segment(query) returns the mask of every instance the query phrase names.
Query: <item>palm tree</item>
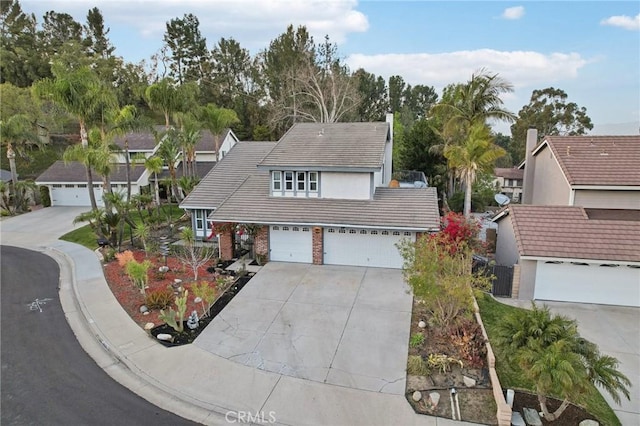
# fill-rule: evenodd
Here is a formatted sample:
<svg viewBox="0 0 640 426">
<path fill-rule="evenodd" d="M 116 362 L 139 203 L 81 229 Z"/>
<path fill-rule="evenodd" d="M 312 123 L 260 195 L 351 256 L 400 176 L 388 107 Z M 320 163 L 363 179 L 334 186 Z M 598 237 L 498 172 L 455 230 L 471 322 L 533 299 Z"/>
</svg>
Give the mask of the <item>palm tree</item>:
<svg viewBox="0 0 640 426">
<path fill-rule="evenodd" d="M 214 104 L 208 104 L 200 110 L 201 119 L 203 126 L 211 132 L 214 138 L 215 147 L 214 148 L 216 160 L 219 160 L 219 153 L 222 133 L 232 125 L 240 121 L 235 111 L 229 109 L 216 107 Z"/>
<path fill-rule="evenodd" d="M 17 171 L 15 159 L 17 154 L 23 157 L 26 155 L 26 149 L 34 146 L 41 147 L 41 142 L 33 130 L 33 126 L 28 117 L 22 114 L 17 114 L 10 117 L 5 121 L 0 121 L 0 140 L 6 147 L 10 168 L 12 184 L 9 189 L 13 197 L 14 206 L 17 210 L 22 203 L 21 198 L 16 190 L 18 183 Z"/>
<path fill-rule="evenodd" d="M 167 165 L 171 182 L 171 188 L 172 196 L 177 200 L 179 200 L 179 193 L 177 185 L 176 162 L 181 152 L 178 132 L 174 129 L 170 129 L 165 135 L 156 153 L 163 161 Z"/>
<path fill-rule="evenodd" d="M 155 201 L 159 213 L 160 210 L 160 201 L 159 188 L 158 173 L 161 173 L 163 166 L 163 159 L 155 155 L 145 159 L 144 167 L 149 173 L 153 173 L 154 178 Z"/>
<path fill-rule="evenodd" d="M 188 83 L 178 86 L 173 83 L 171 79 L 166 78 L 149 86 L 145 92 L 145 99 L 147 103 L 152 110 L 163 114 L 165 121 L 165 126 L 168 131 L 170 124 L 171 115 L 177 112 L 185 112 L 193 108 L 196 104 L 196 96 L 198 89 L 196 83 Z"/>
<path fill-rule="evenodd" d="M 494 144 L 489 128 L 483 123 L 479 122 L 471 127 L 466 141 L 461 145 L 450 145 L 444 149 L 444 155 L 447 159 L 450 167 L 456 170 L 457 174 L 462 180 L 465 186 L 464 213 L 465 217 L 469 217 L 471 210 L 471 201 L 472 187 L 478 172 L 489 172 L 492 170 L 495 160 L 507 153 L 501 148 Z"/>
<path fill-rule="evenodd" d="M 96 113 L 112 108 L 116 102 L 115 95 L 102 83 L 97 75 L 90 68 L 85 66 L 68 71 L 59 63 L 55 63 L 52 67 L 52 71 L 55 78 L 41 80 L 34 85 L 34 92 L 42 98 L 49 99 L 61 107 L 69 114 L 78 120 L 80 128 L 80 136 L 82 147 L 87 148 L 89 144 L 88 135 L 88 127 L 90 123 L 96 121 Z M 93 175 L 90 167 L 86 167 L 87 182 L 92 210 L 98 209 L 93 186 Z"/>
<path fill-rule="evenodd" d="M 576 322 L 563 316 L 551 315 L 548 307 L 539 308 L 534 302 L 531 310 L 520 310 L 508 315 L 499 323 L 495 343 L 505 352 L 508 362 L 516 364 L 521 368 L 525 376 L 535 384 L 543 417 L 550 421 L 558 419 L 571 400 L 577 401 L 590 384 L 598 385 L 607 391 L 618 404 L 621 394 L 630 399 L 628 388 L 630 380 L 617 370 L 618 362 L 614 357 L 600 355 L 596 345 L 583 339 L 578 333 Z M 549 395 L 560 396 L 564 400 L 555 412 L 548 412 L 547 399 Z"/>
</svg>

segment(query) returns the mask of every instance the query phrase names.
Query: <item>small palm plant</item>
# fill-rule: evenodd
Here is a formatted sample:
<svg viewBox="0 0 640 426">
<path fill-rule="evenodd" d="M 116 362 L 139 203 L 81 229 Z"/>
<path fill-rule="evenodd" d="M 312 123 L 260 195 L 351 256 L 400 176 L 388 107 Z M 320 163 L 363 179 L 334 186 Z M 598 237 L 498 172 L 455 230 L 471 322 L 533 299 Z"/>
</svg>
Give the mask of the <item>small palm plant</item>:
<svg viewBox="0 0 640 426">
<path fill-rule="evenodd" d="M 576 322 L 560 315 L 551 315 L 548 307 L 539 308 L 534 302 L 531 310 L 518 311 L 504 318 L 497 327 L 498 336 L 495 343 L 503 348 L 509 362 L 517 364 L 522 370 L 525 376 L 534 383 L 543 416 L 547 421 L 557 420 L 568 406 L 571 400 L 578 401 L 590 384 L 597 385 L 609 393 L 616 403 L 620 403 L 620 393 L 629 400 L 630 396 L 628 388 L 631 384 L 628 378 L 618 370 L 618 360 L 610 356 L 600 354 L 597 345 L 587 341 L 578 334 Z M 556 411 L 548 412 L 547 397 L 551 395 L 558 396 L 564 399 Z"/>
</svg>

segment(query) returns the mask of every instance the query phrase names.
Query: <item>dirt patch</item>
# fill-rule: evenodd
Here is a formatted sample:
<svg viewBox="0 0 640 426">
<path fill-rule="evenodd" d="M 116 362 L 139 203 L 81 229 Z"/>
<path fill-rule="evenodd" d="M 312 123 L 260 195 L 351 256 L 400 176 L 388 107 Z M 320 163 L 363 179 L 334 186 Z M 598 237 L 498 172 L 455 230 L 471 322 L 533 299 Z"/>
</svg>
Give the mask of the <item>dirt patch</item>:
<svg viewBox="0 0 640 426">
<path fill-rule="evenodd" d="M 496 406 L 491 389 L 457 389 L 459 411 L 462 421 L 491 425 L 497 425 L 496 414 Z M 417 413 L 452 419 L 452 413 L 451 396 L 449 388 L 442 390 L 432 390 L 428 392 L 422 392 L 423 398 L 418 402 L 414 402 L 412 398 L 413 392 L 407 392 L 407 399 Z M 431 393 L 437 393 L 440 395 L 439 402 L 435 409 L 430 406 L 429 402 Z M 454 398 L 454 407 L 456 407 L 455 402 Z"/>
<path fill-rule="evenodd" d="M 595 417 L 591 415 L 583 408 L 572 404 L 570 404 L 558 419 L 554 421 L 548 421 L 543 419 L 542 422 L 545 425 L 568 426 L 578 426 L 581 421 L 589 419 L 598 421 Z M 513 411 L 521 413 L 523 408 L 531 408 L 540 411 L 540 405 L 536 395 L 524 392 L 516 391 L 514 398 Z M 547 406 L 550 412 L 555 411 L 560 405 L 562 401 L 552 398 L 547 398 Z"/>
</svg>

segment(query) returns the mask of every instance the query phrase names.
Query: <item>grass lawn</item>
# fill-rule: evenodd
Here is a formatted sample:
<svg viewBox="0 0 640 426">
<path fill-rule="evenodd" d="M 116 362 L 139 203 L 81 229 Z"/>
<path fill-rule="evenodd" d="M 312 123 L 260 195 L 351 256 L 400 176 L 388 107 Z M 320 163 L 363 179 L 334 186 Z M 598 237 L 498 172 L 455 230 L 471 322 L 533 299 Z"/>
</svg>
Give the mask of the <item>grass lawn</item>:
<svg viewBox="0 0 640 426">
<path fill-rule="evenodd" d="M 476 295 L 482 318 L 484 324 L 490 340 L 495 334 L 499 320 L 514 311 L 522 309 L 510 306 L 501 303 L 485 293 L 477 292 Z M 503 388 L 520 389 L 535 393 L 535 388 L 533 383 L 525 378 L 520 368 L 505 361 L 505 354 L 496 346 L 492 346 L 496 357 L 496 368 L 501 384 Z M 599 419 L 601 424 L 610 425 L 620 425 L 621 423 L 611 408 L 595 386 L 590 386 L 584 400 L 581 404 L 588 411 Z"/>
<path fill-rule="evenodd" d="M 85 225 L 66 234 L 59 238 L 62 240 L 72 242 L 82 245 L 92 250 L 98 249 L 97 237 L 89 225 Z M 170 212 L 172 220 L 178 220 L 185 212 L 176 205 L 163 205 L 162 210 L 163 216 Z M 136 210 L 131 210 L 131 217 L 134 223 L 138 224 L 142 221 Z M 130 238 L 130 230 L 128 225 L 125 225 L 123 240 L 127 242 Z M 146 215 L 145 211 L 142 215 Z"/>
</svg>

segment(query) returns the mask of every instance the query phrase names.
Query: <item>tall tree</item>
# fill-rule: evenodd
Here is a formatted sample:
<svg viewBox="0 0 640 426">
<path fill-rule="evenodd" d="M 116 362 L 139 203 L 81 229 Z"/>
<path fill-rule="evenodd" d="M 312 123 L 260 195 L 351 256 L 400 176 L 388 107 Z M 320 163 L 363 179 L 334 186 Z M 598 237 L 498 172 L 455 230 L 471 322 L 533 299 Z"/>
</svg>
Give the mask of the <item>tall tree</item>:
<svg viewBox="0 0 640 426">
<path fill-rule="evenodd" d="M 372 121 L 383 121 L 389 109 L 389 103 L 387 93 L 387 87 L 386 82 L 383 77 L 374 75 L 361 68 L 354 73 L 353 77 L 356 81 L 356 85 L 361 101 L 357 109 L 355 116 L 357 121 L 371 122 Z"/>
<path fill-rule="evenodd" d="M 471 203 L 472 187 L 478 172 L 490 172 L 493 168 L 496 159 L 504 155 L 505 151 L 494 144 L 489 128 L 483 122 L 476 122 L 469 130 L 468 136 L 462 145 L 449 145 L 444 150 L 444 155 L 447 159 L 451 168 L 455 169 L 465 186 L 464 216 L 469 217 L 471 212 Z"/>
<path fill-rule="evenodd" d="M 528 128 L 536 128 L 540 137 L 547 135 L 560 135 L 564 136 L 583 135 L 594 127 L 585 107 L 581 107 L 573 102 L 568 102 L 568 95 L 563 90 L 550 87 L 542 90 L 534 90 L 529 103 L 519 111 L 517 119 L 511 128 L 513 146 L 512 150 L 515 156 L 514 160 L 522 161 L 525 156 L 526 133 Z"/>
<path fill-rule="evenodd" d="M 206 39 L 202 35 L 199 28 L 199 20 L 194 14 L 185 14 L 183 18 L 175 18 L 166 23 L 166 31 L 164 37 L 164 42 L 171 53 L 169 66 L 170 68 L 170 75 L 180 84 L 189 81 L 199 81 L 205 73 L 207 67 L 208 53 L 206 46 Z"/>
<path fill-rule="evenodd" d="M 168 130 L 171 122 L 172 115 L 177 112 L 186 112 L 196 107 L 196 97 L 198 90 L 197 86 L 192 83 L 188 83 L 181 85 L 175 85 L 170 79 L 166 78 L 151 85 L 145 90 L 145 99 L 152 110 L 162 113 L 165 120 L 165 125 Z"/>
<path fill-rule="evenodd" d="M 406 86 L 403 78 L 399 75 L 395 75 L 390 77 L 389 82 L 389 104 L 392 112 L 399 112 L 402 107 L 404 103 L 405 86 Z"/>
<path fill-rule="evenodd" d="M 81 47 L 82 52 L 86 54 L 82 25 L 78 22 L 70 15 L 66 13 L 59 13 L 52 10 L 45 13 L 43 19 L 42 28 L 39 34 L 39 41 L 43 46 L 46 57 L 48 61 L 53 61 L 57 55 L 61 53 L 62 47 L 66 44 L 72 44 Z"/>
<path fill-rule="evenodd" d="M 168 168 L 171 184 L 171 190 L 172 196 L 175 200 L 180 201 L 177 183 L 176 163 L 181 153 L 181 150 L 178 131 L 176 129 L 170 128 L 161 138 L 161 142 L 155 154 L 160 157 Z"/>
<path fill-rule="evenodd" d="M 221 145 L 221 137 L 224 131 L 231 126 L 239 121 L 236 113 L 232 110 L 224 108 L 219 108 L 212 104 L 209 104 L 201 109 L 200 116 L 200 120 L 204 128 L 208 129 L 213 135 L 215 147 L 214 148 L 216 160 L 219 161 L 219 152 Z"/>
<path fill-rule="evenodd" d="M 36 18 L 34 14 L 28 14 L 23 11 L 20 4 L 17 0 L 1 0 L 0 5 L 0 83 L 8 82 L 19 87 L 28 87 L 38 79 L 50 76 L 50 66 L 42 51 L 42 45 L 39 41 Z"/>
</svg>

